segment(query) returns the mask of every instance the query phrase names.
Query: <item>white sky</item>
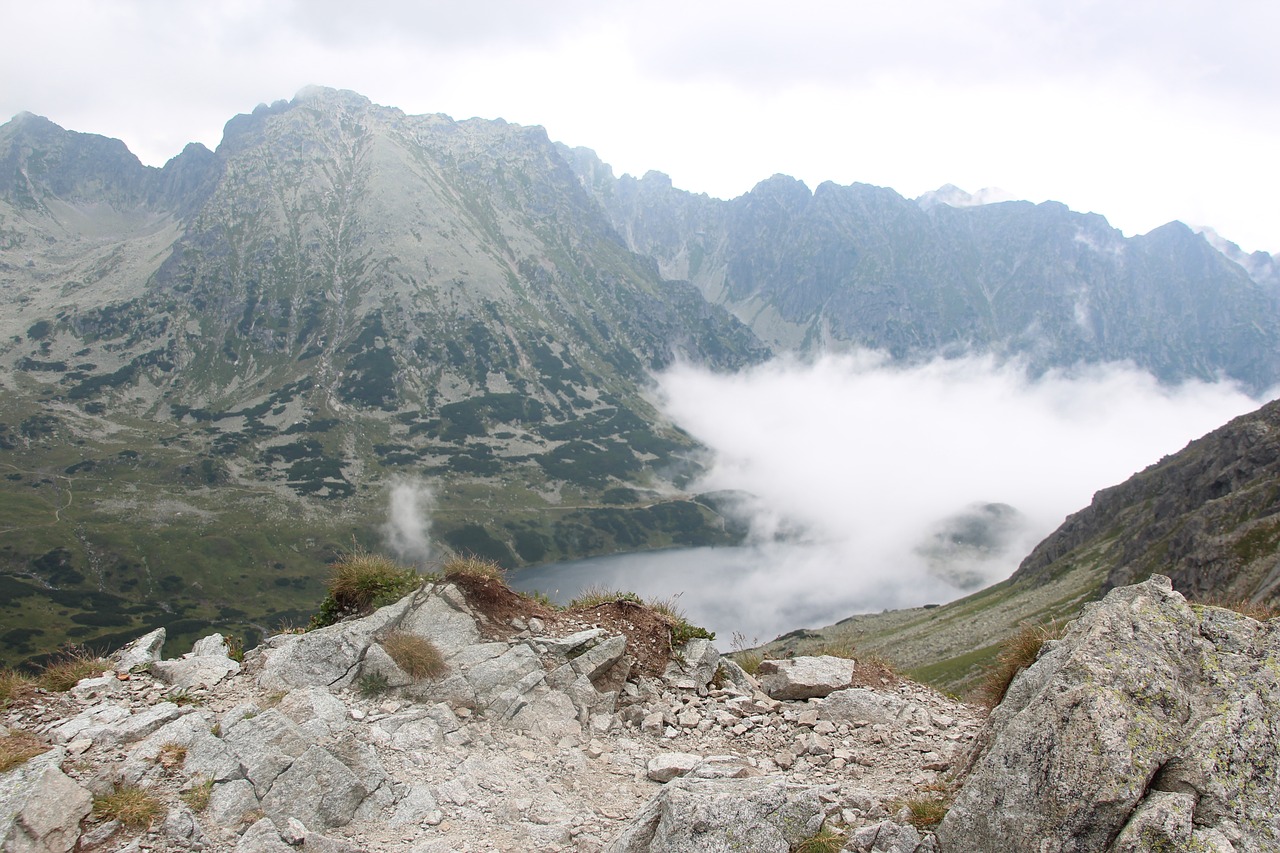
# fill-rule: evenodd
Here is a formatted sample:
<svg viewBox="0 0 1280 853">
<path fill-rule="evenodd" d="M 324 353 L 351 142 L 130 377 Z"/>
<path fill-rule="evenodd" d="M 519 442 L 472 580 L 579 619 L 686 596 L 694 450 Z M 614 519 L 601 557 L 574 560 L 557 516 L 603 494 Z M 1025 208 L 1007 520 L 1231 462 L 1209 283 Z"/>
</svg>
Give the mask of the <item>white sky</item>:
<svg viewBox="0 0 1280 853">
<path fill-rule="evenodd" d="M 593 148 L 620 172 L 666 171 L 678 187 L 733 198 L 774 173 L 788 173 L 810 184 L 864 182 L 892 187 L 909 198 L 949 182 L 971 191 L 992 185 L 1029 200 L 1057 199 L 1077 210 L 1100 212 L 1130 236 L 1174 219 L 1214 228 L 1246 249 L 1280 250 L 1280 50 L 1280 5 L 1270 0 L 1125 0 L 1121 3 L 1086 0 L 921 0 L 766 3 L 744 0 L 614 2 L 502 0 L 491 2 L 287 0 L 44 0 L 0 0 L 0 118 L 28 109 L 70 129 L 122 138 L 144 162 L 159 166 L 191 140 L 215 147 L 228 118 L 315 84 L 351 89 L 410 113 L 440 112 L 544 125 L 553 139 Z"/>
</svg>

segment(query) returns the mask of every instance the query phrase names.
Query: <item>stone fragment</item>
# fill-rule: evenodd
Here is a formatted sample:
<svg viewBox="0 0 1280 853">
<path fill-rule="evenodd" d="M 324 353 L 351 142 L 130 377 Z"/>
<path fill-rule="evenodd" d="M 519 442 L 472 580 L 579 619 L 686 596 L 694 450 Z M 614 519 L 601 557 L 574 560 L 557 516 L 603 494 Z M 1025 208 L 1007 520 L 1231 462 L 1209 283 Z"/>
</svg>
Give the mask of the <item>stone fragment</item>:
<svg viewBox="0 0 1280 853">
<path fill-rule="evenodd" d="M 172 687 L 174 691 L 187 691 L 210 688 L 218 684 L 228 677 L 239 672 L 242 667 L 239 663 L 225 656 L 201 655 L 188 658 L 157 661 L 151 665 L 151 673 Z"/>
<path fill-rule="evenodd" d="M 855 664 L 852 660 L 827 655 L 819 656 L 805 656 L 781 660 L 766 660 L 761 663 L 758 673 L 762 689 L 771 698 L 778 700 L 801 700 L 826 696 L 835 691 L 849 687 L 852 683 Z"/>
<path fill-rule="evenodd" d="M 345 825 L 350 822 L 357 809 L 370 792 L 351 770 L 326 750 L 318 746 L 312 746 L 291 763 L 275 780 L 261 802 L 263 810 L 279 824 L 292 817 L 300 820 L 307 828 L 320 830 Z"/>
<path fill-rule="evenodd" d="M 678 650 L 679 654 L 668 665 L 663 676 L 676 688 L 704 691 L 715 676 L 720 662 L 720 656 L 711 641 L 701 638 L 692 638 Z"/>
<path fill-rule="evenodd" d="M 252 824 L 241 837 L 234 849 L 234 853 L 294 853 L 294 848 L 283 841 L 278 826 L 268 817 L 264 817 Z"/>
<path fill-rule="evenodd" d="M 821 719 L 835 723 L 858 724 L 896 724 L 908 709 L 909 703 L 899 697 L 865 688 L 849 688 L 831 693 L 818 703 L 818 713 Z"/>
</svg>

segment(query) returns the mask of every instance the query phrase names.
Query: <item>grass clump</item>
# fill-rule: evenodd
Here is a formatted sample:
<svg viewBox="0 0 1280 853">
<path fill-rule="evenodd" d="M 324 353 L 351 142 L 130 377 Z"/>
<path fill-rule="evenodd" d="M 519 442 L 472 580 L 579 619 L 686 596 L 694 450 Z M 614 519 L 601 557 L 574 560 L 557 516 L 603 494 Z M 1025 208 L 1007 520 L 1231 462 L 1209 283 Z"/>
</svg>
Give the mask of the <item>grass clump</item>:
<svg viewBox="0 0 1280 853">
<path fill-rule="evenodd" d="M 438 677 L 444 674 L 447 668 L 442 655 L 436 646 L 428 639 L 405 632 L 394 632 L 381 641 L 382 647 L 397 665 L 407 674 L 415 680 Z"/>
<path fill-rule="evenodd" d="M 903 804 L 909 813 L 907 821 L 919 830 L 932 830 L 942 821 L 950 807 L 950 798 L 942 793 L 929 793 L 905 800 Z"/>
<path fill-rule="evenodd" d="M 472 555 L 450 559 L 443 565 L 442 570 L 444 577 L 448 580 L 453 580 L 458 578 L 504 580 L 505 574 L 505 569 L 495 561 L 483 559 Z"/>
<path fill-rule="evenodd" d="M 156 757 L 157 764 L 166 769 L 171 769 L 179 766 L 183 764 L 187 755 L 187 747 L 181 744 L 174 742 L 169 742 L 162 745 Z"/>
<path fill-rule="evenodd" d="M 316 628 L 334 624 L 346 617 L 365 614 L 377 607 L 391 602 L 414 590 L 422 581 L 415 570 L 403 567 L 386 557 L 362 551 L 355 551 L 333 565 L 326 598 L 322 601 L 319 611 L 311 620 L 311 627 Z"/>
<path fill-rule="evenodd" d="M 213 779 L 206 779 L 180 794 L 181 799 L 192 811 L 198 813 L 204 811 L 209 805 L 213 783 Z"/>
<path fill-rule="evenodd" d="M 5 668 L 0 670 L 0 709 L 5 709 L 13 702 L 25 697 L 36 686 L 34 679 L 13 669 Z"/>
<path fill-rule="evenodd" d="M 140 787 L 129 785 L 115 787 L 111 793 L 93 798 L 93 817 L 103 820 L 117 820 L 123 825 L 136 828 L 148 826 L 165 811 L 161 802 L 154 796 Z"/>
<path fill-rule="evenodd" d="M 833 829 L 824 825 L 816 834 L 802 840 L 791 846 L 790 853 L 837 853 L 842 849 L 846 839 L 844 835 Z"/>
<path fill-rule="evenodd" d="M 1253 601 L 1248 599 L 1230 599 L 1215 597 L 1204 602 L 1205 605 L 1231 610 L 1258 621 L 1267 621 L 1280 615 L 1280 607 L 1270 602 Z"/>
<path fill-rule="evenodd" d="M 13 732 L 0 738 L 0 773 L 6 772 L 47 751 L 50 748 L 34 735 L 26 732 Z"/>
<path fill-rule="evenodd" d="M 851 660 L 855 660 L 858 656 L 854 647 L 851 643 L 847 642 L 837 642 L 825 643 L 808 653 L 814 656 L 828 656 Z"/>
<path fill-rule="evenodd" d="M 989 708 L 994 708 L 1002 701 L 1017 674 L 1034 663 L 1044 643 L 1062 636 L 1065 627 L 1055 622 L 1042 625 L 1025 625 L 1017 632 L 1004 641 L 994 662 L 976 691 L 975 700 Z"/>
<path fill-rule="evenodd" d="M 736 631 L 732 633 L 730 658 L 744 671 L 752 676 L 756 676 L 765 658 L 764 654 L 758 650 L 758 638 L 749 642 L 745 634 Z"/>
<path fill-rule="evenodd" d="M 111 666 L 107 661 L 82 648 L 72 648 L 62 652 L 60 656 L 47 664 L 35 681 L 38 686 L 52 692 L 66 692 L 76 685 L 81 679 L 97 676 Z"/>
<path fill-rule="evenodd" d="M 570 601 L 567 609 L 574 610 L 588 609 L 611 603 L 626 602 L 643 605 L 644 601 L 639 595 L 633 592 L 618 590 L 596 585 L 591 585 L 581 590 L 578 596 Z"/>
<path fill-rule="evenodd" d="M 654 599 L 646 602 L 647 606 L 667 621 L 671 631 L 671 643 L 672 647 L 682 646 L 692 639 L 698 638 L 709 640 L 715 640 L 715 633 L 694 625 L 688 621 L 684 612 L 677 604 L 678 596 L 666 599 Z"/>
</svg>

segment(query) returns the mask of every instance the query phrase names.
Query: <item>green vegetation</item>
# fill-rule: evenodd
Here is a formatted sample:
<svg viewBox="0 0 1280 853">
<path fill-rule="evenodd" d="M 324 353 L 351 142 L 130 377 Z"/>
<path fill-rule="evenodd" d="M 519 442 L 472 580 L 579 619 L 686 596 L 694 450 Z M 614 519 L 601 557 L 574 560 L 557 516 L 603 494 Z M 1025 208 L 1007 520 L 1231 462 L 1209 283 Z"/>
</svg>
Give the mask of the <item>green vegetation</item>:
<svg viewBox="0 0 1280 853">
<path fill-rule="evenodd" d="M 13 702 L 25 697 L 35 686 L 34 679 L 25 674 L 9 668 L 2 668 L 0 672 L 0 710 L 8 708 Z"/>
<path fill-rule="evenodd" d="M 370 699 L 376 698 L 388 692 L 390 685 L 386 676 L 382 673 L 370 672 L 361 676 L 357 683 L 358 692 L 365 698 Z"/>
<path fill-rule="evenodd" d="M 357 549 L 333 564 L 327 594 L 312 622 L 312 627 L 322 627 L 333 624 L 349 616 L 362 615 L 402 597 L 422 583 L 422 579 L 414 570 L 405 568 L 388 558 Z"/>
<path fill-rule="evenodd" d="M 951 805 L 951 796 L 944 791 L 930 791 L 904 801 L 901 805 L 906 807 L 909 813 L 908 822 L 919 830 L 932 830 L 942 821 Z"/>
<path fill-rule="evenodd" d="M 447 667 L 439 650 L 430 640 L 416 635 L 403 632 L 395 632 L 380 641 L 382 646 L 398 667 L 415 680 L 440 677 L 447 671 Z"/>
<path fill-rule="evenodd" d="M 164 813 L 164 806 L 154 795 L 142 788 L 130 785 L 120 785 L 107 794 L 95 797 L 93 801 L 93 816 L 101 820 L 117 820 L 126 827 L 137 828 L 148 827 L 158 817 Z"/>
<path fill-rule="evenodd" d="M 213 784 L 213 779 L 206 779 L 194 785 L 180 794 L 181 799 L 195 813 L 203 812 L 209 806 Z"/>
</svg>

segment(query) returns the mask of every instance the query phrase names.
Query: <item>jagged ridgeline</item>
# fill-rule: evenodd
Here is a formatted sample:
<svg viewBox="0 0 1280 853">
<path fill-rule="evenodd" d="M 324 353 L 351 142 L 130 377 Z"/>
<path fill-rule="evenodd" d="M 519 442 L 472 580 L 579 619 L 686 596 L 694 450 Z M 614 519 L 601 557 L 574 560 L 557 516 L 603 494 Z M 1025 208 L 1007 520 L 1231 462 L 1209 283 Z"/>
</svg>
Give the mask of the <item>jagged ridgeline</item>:
<svg viewBox="0 0 1280 853">
<path fill-rule="evenodd" d="M 239 633 L 304 616 L 319 598 L 326 562 L 340 548 L 376 544 L 392 478 L 413 476 L 436 485 L 435 539 L 509 565 L 638 548 L 728 541 L 715 511 L 693 499 L 666 499 L 694 472 L 690 438 L 664 421 L 642 394 L 649 374 L 680 356 L 728 370 L 761 359 L 768 351 L 747 328 L 685 283 L 661 280 L 652 264 L 627 249 L 540 128 L 404 114 L 350 93 L 320 90 L 232 119 L 216 153 L 194 144 L 160 170 L 142 166 L 119 141 L 63 130 L 45 119 L 24 114 L 0 129 L 0 234 L 3 250 L 2 538 L 3 658 L 14 661 L 69 639 L 109 644 L 161 623 L 180 636 L 219 624 Z"/>
<path fill-rule="evenodd" d="M 0 127 L 0 660 L 13 663 L 71 641 L 109 646 L 163 625 L 178 645 L 217 628 L 254 638 L 283 621 L 304 622 L 321 596 L 325 564 L 343 549 L 378 546 L 391 484 L 400 478 L 433 485 L 432 541 L 512 566 L 657 546 L 730 543 L 740 528 L 720 516 L 712 497 L 688 494 L 699 450 L 649 402 L 650 372 L 681 358 L 728 371 L 782 352 L 862 345 L 910 358 L 973 350 L 1024 355 L 1036 368 L 1126 358 L 1166 379 L 1231 377 L 1259 389 L 1280 380 L 1280 325 L 1273 257 L 1226 255 L 1179 223 L 1127 240 L 1100 217 L 1027 202 L 964 207 L 861 185 L 807 187 L 779 175 L 732 202 L 681 192 L 661 175 L 618 178 L 589 151 L 554 145 L 541 128 L 400 112 L 348 92 L 318 89 L 232 119 L 216 152 L 194 143 L 161 169 L 143 166 L 120 141 L 66 130 L 28 113 Z"/>
</svg>

